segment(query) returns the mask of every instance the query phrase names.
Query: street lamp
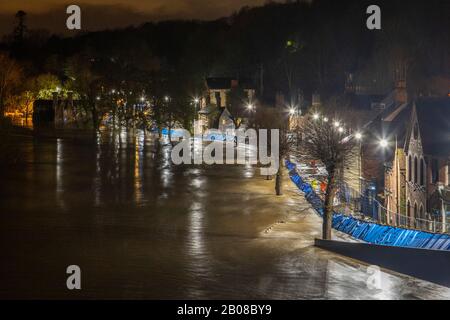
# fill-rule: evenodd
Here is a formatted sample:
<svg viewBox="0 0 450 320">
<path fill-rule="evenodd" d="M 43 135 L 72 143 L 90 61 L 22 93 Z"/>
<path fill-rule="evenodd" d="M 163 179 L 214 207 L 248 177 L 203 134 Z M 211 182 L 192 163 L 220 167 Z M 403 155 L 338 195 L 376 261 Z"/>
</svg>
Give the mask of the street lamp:
<svg viewBox="0 0 450 320">
<path fill-rule="evenodd" d="M 356 132 L 355 137 L 357 140 L 361 140 L 362 138 L 362 134 L 360 132 Z"/>
<path fill-rule="evenodd" d="M 336 128 L 340 127 L 340 122 L 339 121 L 335 121 L 334 124 L 334 125 Z"/>
<path fill-rule="evenodd" d="M 326 117 L 324 117 L 323 120 L 324 122 L 328 122 L 330 120 Z"/>
<path fill-rule="evenodd" d="M 250 111 L 252 111 L 254 108 L 253 104 L 249 103 L 248 105 L 247 103 L 247 109 Z"/>
<path fill-rule="evenodd" d="M 295 115 L 296 111 L 296 109 L 292 107 L 291 107 L 289 111 L 289 112 L 291 116 Z"/>
<path fill-rule="evenodd" d="M 165 102 L 169 102 L 170 98 L 169 96 L 165 96 L 164 98 Z"/>
<path fill-rule="evenodd" d="M 339 127 L 338 129 L 339 133 L 343 133 L 344 132 L 344 128 L 343 127 Z"/>
<path fill-rule="evenodd" d="M 383 140 L 382 138 L 379 142 L 379 144 L 382 148 L 386 148 L 388 146 L 388 142 L 387 140 L 383 138 Z"/>
<path fill-rule="evenodd" d="M 314 113 L 313 115 L 313 119 L 315 120 L 319 119 L 320 115 L 318 113 Z"/>
</svg>

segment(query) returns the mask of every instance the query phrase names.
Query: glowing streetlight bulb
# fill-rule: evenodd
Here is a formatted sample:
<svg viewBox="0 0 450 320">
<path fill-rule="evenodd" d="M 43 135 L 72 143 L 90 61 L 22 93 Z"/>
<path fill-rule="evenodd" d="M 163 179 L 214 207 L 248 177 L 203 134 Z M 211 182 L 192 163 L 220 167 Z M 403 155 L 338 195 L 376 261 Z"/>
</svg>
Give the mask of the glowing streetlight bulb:
<svg viewBox="0 0 450 320">
<path fill-rule="evenodd" d="M 358 131 L 355 135 L 355 137 L 357 140 L 361 140 L 362 138 L 362 134 L 359 132 Z"/>
<path fill-rule="evenodd" d="M 330 120 L 326 117 L 324 117 L 323 120 L 324 122 L 328 122 Z"/>
<path fill-rule="evenodd" d="M 254 106 L 250 103 L 247 105 L 247 109 L 249 110 L 253 110 Z"/>
<path fill-rule="evenodd" d="M 340 122 L 339 121 L 335 121 L 334 124 L 334 125 L 337 129 L 340 125 Z"/>
<path fill-rule="evenodd" d="M 320 114 L 316 113 L 314 114 L 313 115 L 313 119 L 315 120 L 319 119 L 319 115 Z"/>
<path fill-rule="evenodd" d="M 200 98 L 194 98 L 194 103 L 197 104 L 198 104 L 200 100 L 198 99 Z"/>
<path fill-rule="evenodd" d="M 379 141 L 379 145 L 383 148 L 387 147 L 388 145 L 388 141 L 386 139 L 382 139 Z"/>
<path fill-rule="evenodd" d="M 343 127 L 339 127 L 338 130 L 341 134 L 342 133 L 344 132 L 344 128 Z"/>
<path fill-rule="evenodd" d="M 292 115 L 295 115 L 296 111 L 295 108 L 290 108 L 289 112 L 291 116 Z"/>
<path fill-rule="evenodd" d="M 115 94 L 116 90 L 114 89 L 110 92 L 113 94 Z"/>
<path fill-rule="evenodd" d="M 165 96 L 164 99 L 167 103 L 168 102 L 170 98 L 168 97 L 170 96 Z"/>
<path fill-rule="evenodd" d="M 141 97 L 140 101 L 141 99 L 141 102 L 143 102 L 145 101 L 145 97 Z"/>
</svg>

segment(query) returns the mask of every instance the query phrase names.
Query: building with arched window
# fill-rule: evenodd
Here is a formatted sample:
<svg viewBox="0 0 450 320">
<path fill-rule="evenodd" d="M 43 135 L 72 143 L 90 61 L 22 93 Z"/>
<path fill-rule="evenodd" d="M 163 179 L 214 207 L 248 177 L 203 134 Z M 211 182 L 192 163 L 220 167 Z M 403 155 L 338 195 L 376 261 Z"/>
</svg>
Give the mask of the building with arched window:
<svg viewBox="0 0 450 320">
<path fill-rule="evenodd" d="M 388 153 L 385 168 L 385 188 L 386 192 L 385 203 L 390 211 L 399 213 L 404 216 L 415 220 L 416 227 L 424 228 L 422 220 L 433 220 L 450 222 L 450 215 L 447 219 L 447 209 L 443 204 L 445 200 L 438 196 L 439 190 L 449 190 L 450 136 L 450 98 L 424 98 L 418 99 L 413 102 L 400 105 L 384 113 L 382 120 L 383 135 L 387 136 L 394 141 L 393 150 Z"/>
</svg>

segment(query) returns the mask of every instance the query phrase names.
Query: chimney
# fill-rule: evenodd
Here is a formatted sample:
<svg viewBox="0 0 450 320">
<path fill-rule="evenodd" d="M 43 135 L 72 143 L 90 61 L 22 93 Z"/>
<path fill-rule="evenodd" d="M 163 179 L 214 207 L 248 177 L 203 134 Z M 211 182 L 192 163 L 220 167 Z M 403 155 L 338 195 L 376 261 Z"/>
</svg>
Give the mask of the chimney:
<svg viewBox="0 0 450 320">
<path fill-rule="evenodd" d="M 318 93 L 314 93 L 312 96 L 312 105 L 313 107 L 317 107 L 321 105 L 320 96 Z"/>
<path fill-rule="evenodd" d="M 283 108 L 285 105 L 285 101 L 284 94 L 280 92 L 277 92 L 275 98 L 275 104 L 276 108 Z"/>
<path fill-rule="evenodd" d="M 404 68 L 400 68 L 402 69 L 396 71 L 395 78 L 395 93 L 394 98 L 396 103 L 400 105 L 400 104 L 404 104 L 408 102 L 407 92 L 406 81 L 406 72 Z"/>
<path fill-rule="evenodd" d="M 353 77 L 354 79 L 353 73 L 347 73 L 346 75 L 345 88 L 345 92 L 348 93 L 355 93 L 355 89 L 354 82 Z"/>
</svg>

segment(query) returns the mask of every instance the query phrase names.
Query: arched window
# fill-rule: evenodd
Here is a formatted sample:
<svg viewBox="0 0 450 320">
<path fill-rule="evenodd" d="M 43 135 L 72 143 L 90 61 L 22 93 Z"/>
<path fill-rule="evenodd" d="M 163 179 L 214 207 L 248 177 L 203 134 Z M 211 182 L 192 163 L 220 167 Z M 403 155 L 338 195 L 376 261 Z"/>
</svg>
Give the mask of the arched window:
<svg viewBox="0 0 450 320">
<path fill-rule="evenodd" d="M 416 202 L 414 205 L 414 218 L 418 218 L 418 207 Z"/>
<path fill-rule="evenodd" d="M 420 214 L 420 218 L 423 219 L 425 218 L 424 207 L 422 203 L 420 206 L 420 211 L 419 209 Z"/>
<path fill-rule="evenodd" d="M 418 183 L 418 159 L 416 156 L 414 159 L 414 183 Z"/>
<path fill-rule="evenodd" d="M 411 217 L 411 212 L 412 214 L 411 209 L 411 205 L 409 199 L 407 202 L 407 216 Z"/>
<path fill-rule="evenodd" d="M 425 180 L 426 173 L 425 162 L 423 158 L 421 158 L 420 176 L 420 183 L 423 187 L 425 184 L 425 182 L 426 178 Z"/>
<path fill-rule="evenodd" d="M 412 165 L 412 158 L 410 154 L 408 157 L 408 166 L 407 170 L 408 176 L 408 181 L 412 181 L 412 174 L 413 170 Z"/>
</svg>

